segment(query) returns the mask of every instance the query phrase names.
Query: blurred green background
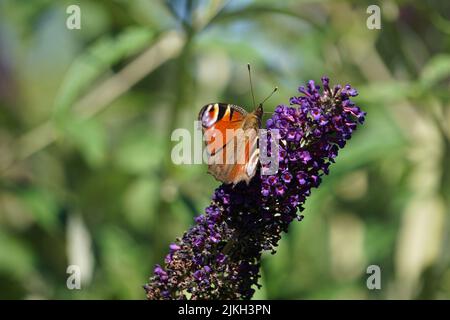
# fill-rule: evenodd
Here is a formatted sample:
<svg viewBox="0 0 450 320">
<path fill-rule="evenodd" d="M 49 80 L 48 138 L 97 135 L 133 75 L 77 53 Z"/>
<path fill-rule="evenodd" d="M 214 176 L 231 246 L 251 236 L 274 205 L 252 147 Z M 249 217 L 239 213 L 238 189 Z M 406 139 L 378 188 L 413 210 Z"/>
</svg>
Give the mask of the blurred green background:
<svg viewBox="0 0 450 320">
<path fill-rule="evenodd" d="M 450 298 L 450 1 L 198 1 L 102 0 L 96 1 L 0 0 L 0 298 L 41 299 L 145 299 L 143 287 L 155 263 L 161 263 L 170 243 L 193 223 L 193 217 L 201 213 L 218 183 L 206 173 L 205 165 L 172 165 L 170 133 L 176 128 L 192 129 L 201 105 L 218 100 L 251 108 L 246 62 L 252 63 L 256 95 L 260 100 L 277 84 L 281 90 L 266 105 L 266 112 L 287 101 L 305 81 L 329 75 L 332 83 L 350 83 L 361 92 L 356 101 L 368 113 L 367 120 L 339 156 L 329 175 L 306 203 L 304 222 L 292 224 L 289 233 L 284 235 L 276 255 L 263 256 L 261 288 L 254 298 L 271 299 L 379 299 Z M 75 263 L 82 271 L 82 290 L 68 290 L 66 268 Z M 81 30 L 66 29 L 67 5 L 78 4 L 81 9 Z M 381 267 L 382 290 L 368 290 L 366 268 L 373 264 Z M 367 7 L 373 3 L 381 7 L 381 30 L 367 29 Z"/>
</svg>

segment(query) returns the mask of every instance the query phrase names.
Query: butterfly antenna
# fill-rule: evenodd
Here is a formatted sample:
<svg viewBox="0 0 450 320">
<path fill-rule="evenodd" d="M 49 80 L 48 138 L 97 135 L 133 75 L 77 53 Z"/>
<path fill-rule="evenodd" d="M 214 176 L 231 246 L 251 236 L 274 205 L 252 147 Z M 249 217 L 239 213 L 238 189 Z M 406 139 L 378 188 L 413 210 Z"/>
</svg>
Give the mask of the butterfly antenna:
<svg viewBox="0 0 450 320">
<path fill-rule="evenodd" d="M 247 64 L 249 77 L 251 93 L 253 102 L 253 106 L 255 110 L 256 107 L 256 104 L 254 94 L 252 80 L 251 74 L 251 70 L 250 63 Z"/>
<path fill-rule="evenodd" d="M 264 104 L 278 89 L 277 85 L 272 92 L 262 101 L 260 105 Z"/>
</svg>

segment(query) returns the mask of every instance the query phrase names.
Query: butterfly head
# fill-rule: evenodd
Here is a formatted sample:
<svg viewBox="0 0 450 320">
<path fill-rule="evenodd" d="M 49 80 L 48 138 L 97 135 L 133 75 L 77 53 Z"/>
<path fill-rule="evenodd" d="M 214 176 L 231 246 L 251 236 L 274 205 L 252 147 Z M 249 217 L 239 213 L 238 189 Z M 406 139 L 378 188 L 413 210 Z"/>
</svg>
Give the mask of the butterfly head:
<svg viewBox="0 0 450 320">
<path fill-rule="evenodd" d="M 275 87 L 273 91 L 260 103 L 259 104 L 255 109 L 253 113 L 260 119 L 261 119 L 264 112 L 263 109 L 263 105 L 278 89 L 278 87 Z"/>
<path fill-rule="evenodd" d="M 263 109 L 263 103 L 260 103 L 256 109 L 255 108 L 254 114 L 260 119 L 261 119 L 264 112 Z"/>
</svg>

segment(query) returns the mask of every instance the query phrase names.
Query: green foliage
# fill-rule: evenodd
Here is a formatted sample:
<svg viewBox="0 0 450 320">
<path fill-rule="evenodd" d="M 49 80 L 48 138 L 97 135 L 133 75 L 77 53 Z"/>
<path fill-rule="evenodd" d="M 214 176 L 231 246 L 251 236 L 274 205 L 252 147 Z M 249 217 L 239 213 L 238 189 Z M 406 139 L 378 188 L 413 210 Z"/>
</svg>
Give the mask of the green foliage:
<svg viewBox="0 0 450 320">
<path fill-rule="evenodd" d="M 67 112 L 71 105 L 73 105 L 83 92 L 88 88 L 94 84 L 98 77 L 111 70 L 114 65 L 136 54 L 149 45 L 153 32 L 144 27 L 135 27 L 125 29 L 118 35 L 113 38 L 109 35 L 101 37 L 95 41 L 93 45 L 78 56 L 67 71 L 61 86 L 55 100 L 55 111 L 57 114 Z"/>
</svg>

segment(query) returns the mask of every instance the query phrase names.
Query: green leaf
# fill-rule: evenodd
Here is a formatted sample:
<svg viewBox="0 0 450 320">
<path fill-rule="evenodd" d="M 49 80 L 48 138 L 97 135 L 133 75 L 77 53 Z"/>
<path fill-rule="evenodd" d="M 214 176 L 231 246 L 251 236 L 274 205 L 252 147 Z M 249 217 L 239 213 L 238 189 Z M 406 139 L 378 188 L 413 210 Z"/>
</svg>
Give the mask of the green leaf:
<svg viewBox="0 0 450 320">
<path fill-rule="evenodd" d="M 83 92 L 101 75 L 108 71 L 114 65 L 126 58 L 136 54 L 148 45 L 153 37 L 153 32 L 146 28 L 138 27 L 133 27 L 125 30 L 115 38 L 107 36 L 101 38 L 76 59 L 67 72 L 57 95 L 54 108 L 55 115 L 60 116 L 66 112 Z"/>
<path fill-rule="evenodd" d="M 420 78 L 421 83 L 426 87 L 430 87 L 436 84 L 440 81 L 450 76 L 450 54 L 441 54 L 435 56 L 431 58 L 422 70 Z"/>
<path fill-rule="evenodd" d="M 76 120 L 66 123 L 65 132 L 66 130 L 66 135 L 79 149 L 88 164 L 94 167 L 98 167 L 104 162 L 106 154 L 106 134 L 100 122 L 94 119 L 89 119 L 87 120 Z"/>
<path fill-rule="evenodd" d="M 44 228 L 48 230 L 52 229 L 56 226 L 57 222 L 58 205 L 56 200 L 54 196 L 49 191 L 41 189 L 35 188 L 32 188 L 19 192 L 19 197 L 30 211 L 37 223 Z"/>
<path fill-rule="evenodd" d="M 137 174 L 155 170 L 158 166 L 163 156 L 161 150 L 164 150 L 163 141 L 153 132 L 149 128 L 142 126 L 135 127 L 126 134 L 115 149 L 114 162 L 122 169 L 128 172 Z"/>
<path fill-rule="evenodd" d="M 103 276 L 108 284 L 108 288 L 117 298 L 128 299 L 141 299 L 143 294 L 142 291 L 142 285 L 148 271 L 148 265 L 145 263 L 148 252 L 129 236 L 128 233 L 121 229 L 109 226 L 105 226 L 100 233 L 100 244 L 101 262 L 103 266 Z"/>
<path fill-rule="evenodd" d="M 0 230 L 0 273 L 5 273 L 16 277 L 20 279 L 25 277 L 29 275 L 33 268 L 33 254 L 27 244 L 20 241 L 15 237 L 7 233 L 6 230 Z"/>
<path fill-rule="evenodd" d="M 159 185 L 155 177 L 147 177 L 139 179 L 130 185 L 123 198 L 123 204 L 126 216 L 133 227 L 138 230 L 148 231 L 152 226 L 155 216 L 155 208 L 160 195 Z"/>
<path fill-rule="evenodd" d="M 413 84 L 409 82 L 394 81 L 390 82 L 373 82 L 366 86 L 359 86 L 358 90 L 360 94 L 357 100 L 362 101 L 361 104 L 366 103 L 370 103 L 375 105 L 380 104 L 380 97 L 382 97 L 384 106 L 385 104 L 397 102 L 405 99 L 405 97 L 414 93 L 415 89 Z"/>
<path fill-rule="evenodd" d="M 341 149 L 335 163 L 330 168 L 331 175 L 326 179 L 330 180 L 337 178 L 342 174 L 358 168 L 383 159 L 395 157 L 407 147 L 408 141 L 390 113 L 386 112 L 385 108 L 376 107 L 366 108 L 368 105 L 364 108 L 368 113 L 365 124 L 357 130 L 352 138 L 342 150 Z"/>
</svg>

